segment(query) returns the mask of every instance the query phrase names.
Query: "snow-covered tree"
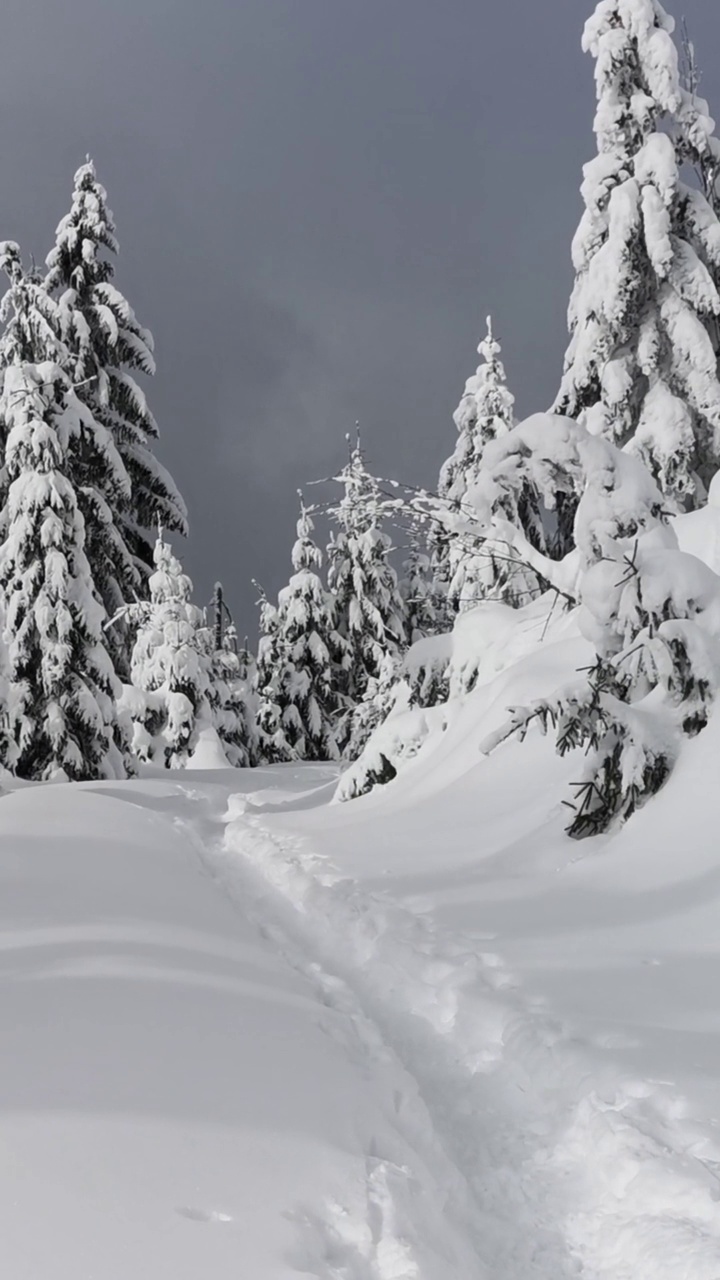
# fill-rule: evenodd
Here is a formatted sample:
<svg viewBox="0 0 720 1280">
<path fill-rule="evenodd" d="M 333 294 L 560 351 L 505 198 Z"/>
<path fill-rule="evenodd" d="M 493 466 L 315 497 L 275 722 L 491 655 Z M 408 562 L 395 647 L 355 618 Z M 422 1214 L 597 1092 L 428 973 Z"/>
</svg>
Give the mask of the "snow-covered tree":
<svg viewBox="0 0 720 1280">
<path fill-rule="evenodd" d="M 681 70 L 681 88 L 682 104 L 679 112 L 678 125 L 674 135 L 680 157 L 692 169 L 700 190 L 716 214 L 720 216 L 720 141 L 715 132 L 715 122 L 710 113 L 709 105 L 699 92 L 702 76 L 697 60 L 694 46 L 685 23 L 683 22 Z"/>
<path fill-rule="evenodd" d="M 486 518 L 493 509 L 492 486 L 502 491 L 505 476 L 521 465 L 538 476 L 564 475 L 579 495 L 575 524 L 576 548 L 562 564 L 545 561 L 546 578 L 581 603 L 580 628 L 596 649 L 596 663 L 551 697 L 512 711 L 511 721 L 484 745 L 487 752 L 513 732 L 523 737 L 531 723 L 554 727 L 559 754 L 582 748 L 588 760 L 577 788 L 570 834 L 583 837 L 606 829 L 614 819 L 629 817 L 641 803 L 660 788 L 674 766 L 682 737 L 699 732 L 707 721 L 708 706 L 720 682 L 720 579 L 698 559 L 680 551 L 662 494 L 642 462 L 566 419 L 540 415 L 515 430 L 506 449 L 495 452 L 493 473 L 485 478 Z M 524 549 L 541 569 L 540 558 L 532 549 Z"/>
<path fill-rule="evenodd" d="M 98 422 L 107 429 L 121 460 L 126 482 L 118 485 L 116 473 L 91 474 L 91 481 L 105 503 L 104 522 L 114 533 L 111 547 L 105 535 L 101 546 L 90 551 L 91 564 L 98 557 L 95 577 L 111 617 L 121 601 L 131 599 L 133 592 L 146 595 L 146 581 L 154 560 L 150 532 L 160 522 L 166 530 L 187 533 L 186 508 L 170 475 L 153 453 L 158 428 L 135 375 L 155 373 L 152 335 L 140 325 L 126 299 L 113 284 L 114 267 L 111 256 L 118 252 L 115 228 L 105 190 L 98 181 L 90 160 L 77 171 L 71 209 L 58 226 L 55 246 L 48 257 L 47 289 L 58 296 L 65 340 L 72 358 L 72 373 L 80 396 Z M 96 472 L 96 462 L 92 460 L 88 470 Z"/>
<path fill-rule="evenodd" d="M 336 738 L 342 702 L 334 676 L 342 668 L 344 645 L 335 628 L 333 599 L 324 588 L 317 571 L 322 564 L 322 554 L 312 538 L 313 524 L 311 513 L 302 503 L 297 528 L 297 538 L 292 553 L 293 574 L 287 587 L 280 591 L 275 623 L 280 660 L 273 684 L 273 699 L 279 710 L 283 736 L 294 757 L 306 760 L 332 760 L 339 756 Z"/>
<path fill-rule="evenodd" d="M 479 343 L 478 352 L 484 359 L 474 374 L 467 381 L 464 393 L 453 418 L 458 434 L 455 450 L 441 468 L 438 490 L 439 496 L 459 502 L 464 500 L 474 481 L 486 443 L 508 433 L 514 424 L 514 397 L 508 389 L 505 370 L 500 358 L 502 349 L 493 334 L 491 317 L 487 317 L 487 336 Z"/>
<path fill-rule="evenodd" d="M 457 448 L 441 469 L 437 494 L 457 516 L 454 528 L 445 523 L 434 523 L 431 539 L 437 597 L 447 599 L 450 617 L 472 608 L 482 599 L 501 599 L 513 604 L 525 604 L 537 588 L 537 582 L 518 577 L 515 566 L 509 561 L 506 547 L 486 541 L 477 545 L 468 530 L 473 521 L 472 494 L 482 468 L 486 447 L 494 441 L 505 437 L 514 425 L 514 398 L 508 388 L 499 344 L 493 334 L 491 318 L 487 318 L 488 331 L 478 350 L 484 361 L 469 380 L 454 419 L 458 432 Z M 524 533 L 542 550 L 551 550 L 549 534 L 533 501 L 531 491 L 526 489 L 515 494 L 514 510 L 507 518 L 517 520 Z M 558 554 L 564 554 L 567 545 L 561 540 Z"/>
<path fill-rule="evenodd" d="M 22 344 L 17 344 L 4 376 L 1 412 L 6 431 L 5 466 L 9 485 L 0 553 L 0 612 L 3 616 L 8 686 L 8 765 L 22 778 L 81 780 L 125 776 L 125 745 L 115 710 L 119 691 L 102 630 L 106 615 L 96 596 L 85 550 L 85 525 L 68 472 L 69 445 L 85 430 L 92 433 L 92 418 L 76 396 L 64 370 L 51 362 L 34 364 L 22 359 Z M 14 303 L 24 317 L 16 326 L 17 333 L 32 314 L 17 296 Z"/>
<path fill-rule="evenodd" d="M 582 192 L 586 208 L 572 246 L 576 280 L 568 314 L 572 336 L 562 385 L 555 407 L 643 459 L 670 500 L 688 509 L 701 503 L 720 459 L 720 385 L 713 337 L 720 304 L 716 283 L 720 266 L 720 226 L 706 195 L 682 181 L 683 146 L 679 140 L 688 103 L 680 82 L 677 50 L 671 36 L 675 25 L 657 0 L 601 0 L 585 28 L 583 47 L 596 59 L 597 111 L 594 123 L 599 155 L 585 167 Z"/>
<path fill-rule="evenodd" d="M 0 266 L 9 279 L 10 286 L 0 306 L 0 318 L 4 326 L 0 344 L 0 370 L 12 364 L 54 362 L 62 365 L 68 353 L 61 335 L 62 319 L 58 304 L 48 295 L 44 282 L 36 269 L 24 270 L 19 247 L 15 242 L 7 241 L 0 243 Z"/>
<path fill-rule="evenodd" d="M 396 573 L 390 561 L 391 541 L 382 526 L 384 504 L 377 483 L 366 468 L 359 442 L 351 452 L 349 461 L 336 478 L 343 490 L 341 500 L 330 510 L 337 527 L 328 549 L 329 585 L 335 598 L 337 630 L 345 646 L 344 677 L 341 688 L 350 709 L 362 701 L 369 681 L 378 678 L 384 657 L 402 652 L 407 644 L 406 619 Z"/>
<path fill-rule="evenodd" d="M 207 646 L 208 698 L 212 722 L 217 733 L 229 764 L 235 767 L 249 767 L 257 763 L 257 708 L 253 685 L 251 654 L 246 651 L 240 652 L 235 627 L 224 600 L 222 586 L 218 583 L 215 588 L 212 625 L 202 631 Z"/>
<path fill-rule="evenodd" d="M 132 656 L 132 686 L 145 697 L 138 699 L 130 695 L 129 707 L 135 723 L 134 748 L 141 759 L 159 761 L 169 768 L 183 768 L 196 745 L 200 729 L 211 722 L 209 702 L 208 638 L 202 611 L 191 602 L 192 584 L 160 530 L 154 552 L 155 570 L 149 581 L 150 600 L 129 606 L 127 612 L 138 627 Z"/>
<path fill-rule="evenodd" d="M 68 441 L 66 471 L 75 491 L 77 502 L 85 523 L 85 549 L 95 589 L 113 622 L 107 629 L 107 645 L 117 671 L 127 675 L 125 623 L 116 616 L 124 601 L 134 595 L 138 584 L 134 569 L 129 565 L 122 538 L 116 526 L 114 511 L 130 500 L 130 481 L 108 427 L 85 405 L 86 410 L 76 422 L 77 429 Z M 18 245 L 6 241 L 0 248 L 0 264 L 10 280 L 10 287 L 3 300 L 2 311 L 5 328 L 0 344 L 0 366 L 26 361 L 33 363 L 51 360 L 59 364 L 71 380 L 75 379 L 76 361 L 68 345 L 67 316 L 60 304 L 50 297 L 37 270 L 23 271 Z M 81 386 L 77 397 L 82 400 Z"/>
<path fill-rule="evenodd" d="M 434 590 L 431 557 L 421 550 L 418 537 L 414 535 L 408 549 L 407 555 L 403 563 L 403 575 L 400 585 L 401 594 L 404 602 L 407 635 L 409 643 L 413 644 L 426 637 L 434 634 L 439 630 L 438 613 Z"/>
<path fill-rule="evenodd" d="M 386 654 L 381 663 L 378 675 L 369 680 L 363 700 L 356 706 L 349 723 L 349 737 L 346 749 L 347 759 L 357 761 L 370 737 L 379 725 L 383 723 L 394 706 L 401 689 L 402 674 L 400 657 L 395 654 Z M 382 776 L 373 776 L 367 788 L 391 780 L 395 770 L 382 768 L 378 771 Z M 402 682 L 402 691 L 406 687 Z"/>
<path fill-rule="evenodd" d="M 255 672 L 255 692 L 257 700 L 257 722 L 259 759 L 264 764 L 288 763 L 296 757 L 285 735 L 282 719 L 282 690 L 283 674 L 287 668 L 287 656 L 278 618 L 278 609 L 268 599 L 263 589 L 260 587 L 260 634 Z"/>
<path fill-rule="evenodd" d="M 233 641 L 232 633 L 229 629 L 224 635 L 220 649 L 214 647 L 208 656 L 208 698 L 213 726 L 217 733 L 229 764 L 234 767 L 250 767 L 256 763 L 257 757 L 255 696 L 248 681 L 242 678 L 240 660 Z M 208 638 L 212 637 L 212 631 L 207 629 Z"/>
</svg>

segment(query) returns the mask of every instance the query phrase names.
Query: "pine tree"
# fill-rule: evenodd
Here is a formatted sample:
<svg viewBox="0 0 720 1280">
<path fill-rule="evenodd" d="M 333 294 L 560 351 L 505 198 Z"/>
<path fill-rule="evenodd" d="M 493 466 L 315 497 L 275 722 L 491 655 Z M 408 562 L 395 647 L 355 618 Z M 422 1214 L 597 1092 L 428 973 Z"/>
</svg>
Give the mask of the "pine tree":
<svg viewBox="0 0 720 1280">
<path fill-rule="evenodd" d="M 5 463 L 9 487 L 4 515 L 4 541 L 0 550 L 0 610 L 4 619 L 9 701 L 8 766 L 21 778 L 82 780 L 125 776 L 125 746 L 115 714 L 119 690 L 103 637 L 104 610 L 96 597 L 85 551 L 85 526 L 68 473 L 69 446 L 85 426 L 91 432 L 92 421 L 60 366 L 49 362 L 34 364 L 22 359 L 19 343 L 5 372 L 1 411 L 7 434 Z M 14 306 L 26 311 L 17 331 L 31 322 L 30 291 L 19 285 Z"/>
<path fill-rule="evenodd" d="M 95 588 L 112 621 L 126 598 L 133 596 L 137 583 L 133 570 L 123 571 L 124 548 L 116 526 L 113 510 L 129 500 L 130 482 L 109 430 L 85 404 L 85 412 L 74 420 L 76 429 L 69 439 L 65 464 L 85 525 L 85 550 Z M 3 301 L 1 314 L 6 326 L 0 344 L 0 367 L 24 361 L 35 363 L 50 360 L 59 364 L 70 379 L 74 381 L 76 362 L 68 347 L 66 317 L 62 307 L 50 297 L 37 269 L 24 272 L 18 246 L 11 241 L 0 246 L 1 264 L 10 281 L 10 287 Z M 107 646 L 119 674 L 125 674 L 123 624 L 115 620 L 106 628 Z"/>
<path fill-rule="evenodd" d="M 714 278 L 720 267 L 720 236 L 714 210 L 700 191 L 690 189 L 681 179 L 682 148 L 678 142 L 686 101 L 681 90 L 677 52 L 671 36 L 675 25 L 657 0 L 602 0 L 586 25 L 583 46 L 596 59 L 598 156 L 585 167 L 582 192 L 586 208 L 572 247 L 576 278 L 569 314 L 572 337 L 556 409 L 580 420 L 592 433 L 602 435 L 641 457 L 671 501 L 689 509 L 701 503 L 720 459 L 720 388 L 713 337 L 720 299 Z"/>
<path fill-rule="evenodd" d="M 349 761 L 357 761 L 373 733 L 385 720 L 394 706 L 397 696 L 405 693 L 406 688 L 399 657 L 394 654 L 385 654 L 377 676 L 369 680 L 363 699 L 354 710 L 350 722 L 350 730 L 346 753 Z M 366 790 L 379 783 L 384 783 L 392 779 L 395 771 L 382 767 L 378 772 L 381 776 L 372 778 Z"/>
<path fill-rule="evenodd" d="M 384 657 L 402 652 L 408 643 L 404 604 L 400 595 L 396 573 L 390 562 L 391 540 L 382 528 L 383 504 L 377 483 L 366 468 L 359 442 L 352 451 L 348 462 L 336 479 L 343 487 L 343 497 L 330 512 L 339 527 L 328 548 L 329 586 L 335 597 L 337 629 L 345 647 L 344 670 L 340 673 L 341 689 L 350 710 L 363 700 L 369 680 L 378 679 Z"/>
<path fill-rule="evenodd" d="M 514 398 L 508 388 L 505 370 L 500 358 L 502 349 L 493 334 L 491 317 L 487 317 L 487 336 L 479 343 L 478 352 L 484 359 L 475 374 L 467 380 L 465 391 L 453 418 L 459 435 L 454 452 L 441 468 L 438 492 L 440 497 L 461 503 L 474 483 L 485 444 L 507 433 L 514 425 Z"/>
<path fill-rule="evenodd" d="M 431 557 L 420 549 L 418 537 L 414 535 L 410 544 L 407 556 L 403 564 L 403 576 L 400 586 L 404 606 L 408 641 L 411 645 L 428 636 L 436 634 L 439 628 L 433 585 Z"/>
<path fill-rule="evenodd" d="M 152 541 L 147 533 L 160 521 L 166 530 L 187 533 L 186 509 L 170 475 L 152 453 L 158 429 L 135 375 L 155 372 L 152 334 L 140 326 L 128 302 L 113 284 L 114 267 L 110 256 L 118 252 L 113 216 L 108 207 L 106 192 L 97 179 L 94 166 L 90 160 L 77 171 L 71 210 L 58 226 L 55 246 L 48 258 L 47 290 L 58 296 L 64 334 L 73 362 L 72 374 L 79 394 L 97 422 L 106 428 L 120 456 L 126 481 L 118 486 L 117 477 L 93 474 L 93 484 L 105 503 L 104 524 L 115 532 L 111 548 L 105 536 L 100 547 L 90 547 L 91 564 L 109 614 L 112 618 L 122 600 L 147 593 L 147 579 L 153 563 Z M 122 666 L 122 649 L 128 638 L 118 640 L 117 662 Z"/>
<path fill-rule="evenodd" d="M 274 680 L 274 700 L 279 709 L 283 735 L 294 757 L 305 760 L 325 761 L 339 758 L 336 737 L 341 702 L 334 680 L 334 674 L 341 662 L 342 642 L 335 629 L 333 600 L 318 577 L 322 556 L 312 537 L 313 525 L 311 514 L 301 501 L 300 517 L 297 524 L 297 538 L 292 553 L 292 564 L 295 571 L 287 586 L 279 593 L 276 621 L 278 650 L 283 655 Z"/>
<path fill-rule="evenodd" d="M 0 370 L 12 365 L 50 361 L 62 364 L 67 358 L 67 349 L 61 335 L 62 319 L 59 307 L 48 294 L 43 281 L 36 269 L 24 271 L 19 247 L 15 242 L 5 241 L 0 244 L 0 266 L 9 279 L 10 287 L 0 306 L 0 318 L 5 326 L 0 342 Z M 7 434 L 6 428 L 3 443 Z"/>
<path fill-rule="evenodd" d="M 508 388 L 499 344 L 493 334 L 491 317 L 487 318 L 487 337 L 479 344 L 478 351 L 484 361 L 467 383 L 464 394 L 454 416 L 458 437 L 455 451 L 441 468 L 438 493 L 462 518 L 463 512 L 472 513 L 472 493 L 480 472 L 485 449 L 492 441 L 504 437 L 514 426 L 514 398 Z M 489 546 L 477 543 L 470 535 L 458 536 L 442 526 L 436 526 L 433 537 L 433 557 L 437 595 L 447 597 L 451 619 L 456 613 L 473 607 L 480 599 L 503 595 L 502 585 L 505 579 L 502 554 L 491 557 Z M 531 513 L 529 508 L 522 513 L 527 522 Z"/>
<path fill-rule="evenodd" d="M 212 722 L 222 745 L 229 764 L 234 767 L 249 767 L 256 763 L 257 751 L 256 714 L 255 701 L 248 675 L 250 656 L 239 654 L 235 627 L 224 603 L 221 584 L 215 586 L 213 626 L 203 630 L 207 643 L 208 697 Z"/>
<path fill-rule="evenodd" d="M 271 604 L 262 588 L 255 584 L 260 591 L 260 635 L 255 673 L 255 693 L 257 700 L 257 724 L 260 762 L 269 764 L 290 763 L 296 755 L 286 737 L 282 720 L 282 678 L 287 665 L 287 656 L 283 636 L 280 629 L 277 607 Z"/>
<path fill-rule="evenodd" d="M 482 745 L 486 754 L 513 733 L 524 737 L 533 721 L 554 729 L 558 754 L 581 749 L 587 758 L 582 778 L 576 786 L 570 835 L 582 837 L 604 831 L 617 819 L 625 819 L 661 787 L 673 769 L 683 737 L 696 735 L 708 721 L 709 705 L 720 683 L 720 578 L 693 556 L 680 551 L 662 494 L 641 462 L 568 420 L 539 415 L 517 430 L 523 435 L 523 465 L 544 474 L 562 474 L 580 494 L 575 521 L 576 548 L 559 574 L 567 584 L 577 582 L 581 630 L 596 650 L 595 662 L 552 696 L 513 710 L 509 723 Z M 502 491 L 505 475 L 516 473 L 518 456 L 510 452 L 497 458 L 493 482 Z M 549 576 L 558 568 L 548 564 Z"/>
<path fill-rule="evenodd" d="M 155 571 L 149 579 L 150 600 L 129 606 L 128 613 L 138 628 L 132 655 L 132 684 L 146 699 L 131 701 L 135 722 L 135 749 L 142 759 L 159 760 L 168 768 L 183 768 L 196 745 L 200 728 L 211 720 L 209 704 L 208 638 L 202 613 L 191 601 L 192 584 L 160 530 L 154 550 Z"/>
</svg>

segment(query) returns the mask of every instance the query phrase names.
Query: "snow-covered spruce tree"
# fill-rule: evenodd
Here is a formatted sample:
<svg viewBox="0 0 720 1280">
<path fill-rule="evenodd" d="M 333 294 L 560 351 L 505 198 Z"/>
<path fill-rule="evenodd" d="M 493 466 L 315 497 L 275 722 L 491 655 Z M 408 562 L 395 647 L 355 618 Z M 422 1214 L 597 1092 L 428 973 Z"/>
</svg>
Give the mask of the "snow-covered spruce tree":
<svg viewBox="0 0 720 1280">
<path fill-rule="evenodd" d="M 15 242 L 5 241 L 0 244 L 0 266 L 11 284 L 0 305 L 0 318 L 4 326 L 0 344 L 0 366 L 2 370 L 13 364 L 36 363 L 51 361 L 61 364 L 67 358 L 67 350 L 61 338 L 62 319 L 58 306 L 48 294 L 43 281 L 36 269 L 24 271 L 19 247 Z"/>
<path fill-rule="evenodd" d="M 109 430 L 85 404 L 85 412 L 73 420 L 74 432 L 69 436 L 65 463 L 66 473 L 73 486 L 85 526 L 85 549 L 95 589 L 113 622 L 106 630 L 108 650 L 120 675 L 126 674 L 124 623 L 114 617 L 126 599 L 131 597 L 137 584 L 134 570 L 124 571 L 125 553 L 123 543 L 115 523 L 114 509 L 129 500 L 130 482 Z M 59 364 L 72 381 L 75 377 L 76 361 L 68 347 L 66 317 L 60 305 L 50 296 L 37 270 L 23 271 L 18 245 L 7 241 L 0 248 L 0 264 L 9 278 L 10 287 L 3 300 L 2 311 L 5 328 L 0 344 L 0 366 L 26 361 L 33 363 L 50 360 Z"/>
<path fill-rule="evenodd" d="M 348 717 L 365 696 L 369 681 L 377 679 L 385 656 L 400 654 L 407 646 L 405 610 L 395 571 L 389 559 L 391 540 L 382 527 L 384 504 L 377 483 L 366 468 L 359 442 L 351 452 L 349 461 L 336 478 L 343 490 L 341 500 L 329 510 L 338 527 L 328 548 L 329 586 L 335 598 L 337 631 L 344 644 L 342 665 L 337 677 L 347 706 L 346 727 L 341 729 L 339 739 L 341 750 L 346 747 L 349 736 Z"/>
<path fill-rule="evenodd" d="M 82 780 L 125 776 L 125 745 L 115 709 L 119 691 L 102 632 L 106 616 L 96 596 L 85 550 L 85 526 L 68 473 L 68 448 L 90 418 L 61 367 L 50 362 L 35 364 L 21 360 L 19 346 L 5 371 L 1 409 L 6 431 L 5 467 L 9 484 L 0 557 L 0 612 L 3 618 L 9 692 L 7 761 L 12 771 L 22 778 Z"/>
<path fill-rule="evenodd" d="M 408 702 L 409 690 L 402 673 L 401 661 L 398 656 L 387 654 L 382 661 L 378 676 L 370 680 L 363 700 L 355 709 L 350 724 L 350 736 L 346 750 L 347 759 L 354 762 L 338 788 L 338 797 L 344 800 L 354 798 L 371 790 L 377 785 L 385 785 L 395 777 L 397 771 L 384 752 L 373 752 L 371 760 L 360 765 L 360 760 L 368 742 L 379 726 L 383 724 L 399 700 L 404 703 Z"/>
<path fill-rule="evenodd" d="M 696 59 L 694 47 L 685 26 L 683 32 L 683 56 L 681 60 L 681 86 L 682 104 L 674 137 L 678 156 L 683 165 L 682 173 L 689 178 L 684 210 L 690 225 L 690 235 L 697 234 L 702 242 L 709 237 L 710 245 L 706 250 L 704 259 L 716 287 L 720 290 L 720 263 L 717 250 L 720 237 L 720 142 L 715 132 L 715 122 L 710 114 L 708 104 L 698 93 L 701 77 Z M 720 315 L 709 318 L 708 330 L 715 350 L 720 360 Z"/>
<path fill-rule="evenodd" d="M 282 719 L 282 678 L 287 666 L 287 654 L 278 621 L 278 609 L 268 599 L 264 590 L 256 583 L 260 592 L 260 631 L 254 690 L 257 701 L 257 725 L 259 762 L 267 764 L 289 763 L 296 757 L 285 735 Z"/>
<path fill-rule="evenodd" d="M 720 579 L 698 559 L 679 550 L 663 496 L 642 462 L 566 419 L 539 414 L 512 433 L 505 449 L 497 450 L 485 484 L 486 519 L 493 510 L 493 483 L 501 493 L 506 475 L 516 473 L 518 461 L 539 479 L 562 473 L 580 495 L 575 522 L 576 549 L 562 565 L 548 561 L 543 570 L 562 592 L 574 594 L 581 604 L 581 630 L 596 648 L 596 663 L 553 696 L 512 711 L 509 723 L 483 745 L 487 753 L 512 733 L 524 736 L 532 722 L 554 727 L 559 754 L 582 748 L 588 760 L 577 788 L 569 834 L 580 837 L 606 830 L 615 819 L 626 818 L 662 786 L 675 764 L 682 737 L 698 733 L 706 723 L 709 703 L 720 681 Z M 540 557 L 532 548 L 519 548 L 538 561 Z"/>
<path fill-rule="evenodd" d="M 206 627 L 203 633 L 207 644 L 208 700 L 212 721 L 228 762 L 233 767 L 252 767 L 257 761 L 256 701 L 251 684 L 243 673 L 234 626 L 229 623 L 218 638 L 214 627 Z"/>
<path fill-rule="evenodd" d="M 273 686 L 273 699 L 279 710 L 283 737 L 294 757 L 302 760 L 324 761 L 337 759 L 339 754 L 336 740 L 341 702 L 333 675 L 342 665 L 343 643 L 335 628 L 333 600 L 324 587 L 317 572 L 322 562 L 322 554 L 312 538 L 313 524 L 311 513 L 302 502 L 297 528 L 297 539 L 292 550 L 292 564 L 295 571 L 286 587 L 279 594 L 275 622 L 277 651 L 281 655 Z"/>
<path fill-rule="evenodd" d="M 468 378 L 463 396 L 454 415 L 454 421 L 458 434 L 455 450 L 441 468 L 438 491 L 440 497 L 460 502 L 464 500 L 477 472 L 485 445 L 510 430 L 514 424 L 514 397 L 508 389 L 505 370 L 500 358 L 502 349 L 493 334 L 491 317 L 487 317 L 487 336 L 479 343 L 478 352 L 484 359 L 474 375 Z"/>
<path fill-rule="evenodd" d="M 249 650 L 247 637 L 240 645 L 234 624 L 230 622 L 223 637 L 223 652 L 232 654 L 232 680 L 230 684 L 230 696 L 233 710 L 240 722 L 239 735 L 236 741 L 240 758 L 239 763 L 244 767 L 254 767 L 259 761 L 259 749 L 257 723 L 258 710 L 255 689 L 255 679 L 256 663 L 254 656 Z"/>
<path fill-rule="evenodd" d="M 485 445 L 490 441 L 505 434 L 514 424 L 514 398 L 507 386 L 505 370 L 500 358 L 502 348 L 493 335 L 491 317 L 487 318 L 487 336 L 479 343 L 478 352 L 484 359 L 474 374 L 467 380 L 465 390 L 453 417 L 458 436 L 454 451 L 441 468 L 437 494 L 456 509 L 461 510 L 478 471 Z M 448 599 L 450 620 L 461 608 L 472 607 L 476 599 L 473 565 L 472 546 L 454 539 L 443 525 L 433 526 L 432 546 L 436 591 L 439 599 Z"/>
<path fill-rule="evenodd" d="M 137 628 L 132 657 L 132 686 L 144 696 L 138 699 L 130 693 L 128 705 L 135 724 L 134 749 L 141 759 L 158 761 L 168 768 L 183 768 L 196 745 L 200 729 L 211 722 L 209 702 L 208 642 L 202 611 L 191 603 L 192 583 L 160 531 L 154 549 L 155 572 L 149 578 L 150 600 L 128 606 L 127 612 Z"/>
<path fill-rule="evenodd" d="M 687 186 L 681 176 L 682 147 L 677 138 L 686 106 L 672 34 L 674 25 L 657 0 L 602 0 L 585 27 L 583 46 L 595 59 L 598 106 L 594 123 L 599 155 L 585 167 L 582 192 L 586 208 L 572 246 L 576 280 L 568 314 L 572 338 L 567 354 L 565 374 L 555 407 L 643 459 L 669 499 L 685 509 L 701 504 L 720 459 L 720 386 L 713 337 L 720 301 L 715 281 L 720 265 L 720 239 L 716 217 L 704 194 Z"/>
<path fill-rule="evenodd" d="M 438 622 L 433 583 L 431 557 L 420 549 L 418 537 L 414 535 L 408 549 L 407 556 L 403 563 L 403 575 L 400 585 L 401 595 L 404 603 L 407 635 L 409 643 L 413 644 L 420 640 L 437 632 Z"/>
<path fill-rule="evenodd" d="M 59 297 L 65 339 L 73 357 L 73 375 L 80 395 L 96 419 L 109 430 L 129 479 L 129 493 L 94 478 L 95 487 L 103 494 L 119 537 L 113 552 L 114 562 L 97 575 L 111 617 L 119 599 L 131 599 L 131 589 L 146 595 L 146 581 L 153 564 L 152 535 L 158 521 L 169 531 L 187 533 L 187 510 L 171 477 L 152 452 L 159 431 L 135 375 L 155 372 L 152 334 L 140 326 L 126 299 L 113 284 L 114 267 L 110 256 L 118 252 L 114 221 L 103 189 L 90 160 L 76 172 L 71 210 L 58 225 L 55 246 L 48 257 L 47 289 Z"/>
</svg>

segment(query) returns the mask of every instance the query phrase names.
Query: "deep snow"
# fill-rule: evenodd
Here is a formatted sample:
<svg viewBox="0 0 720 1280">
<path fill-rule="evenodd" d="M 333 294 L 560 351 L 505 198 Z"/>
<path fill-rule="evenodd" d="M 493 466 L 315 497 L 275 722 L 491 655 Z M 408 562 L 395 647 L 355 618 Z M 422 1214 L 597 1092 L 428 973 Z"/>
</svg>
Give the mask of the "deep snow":
<svg viewBox="0 0 720 1280">
<path fill-rule="evenodd" d="M 486 670 L 477 688 L 391 786 L 348 804 L 332 805 L 336 771 L 324 766 L 185 772 L 112 785 L 24 787 L 0 798 L 0 1017 L 4 1031 L 0 1128 L 3 1273 L 19 1280 L 223 1279 L 416 1280 L 720 1280 L 720 872 L 717 866 L 716 762 L 720 751 L 720 719 L 688 746 L 667 789 L 613 837 L 577 844 L 564 837 L 561 799 L 575 767 L 534 734 L 483 759 L 477 749 L 517 690 L 550 681 L 578 642 L 559 620 L 546 649 L 507 672 Z"/>
</svg>

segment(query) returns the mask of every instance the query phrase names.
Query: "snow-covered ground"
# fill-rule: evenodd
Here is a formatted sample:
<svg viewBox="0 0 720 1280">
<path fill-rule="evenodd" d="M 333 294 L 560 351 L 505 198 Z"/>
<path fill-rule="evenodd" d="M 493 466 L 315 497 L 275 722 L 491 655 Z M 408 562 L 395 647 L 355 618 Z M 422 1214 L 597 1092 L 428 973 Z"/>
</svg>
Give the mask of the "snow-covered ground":
<svg viewBox="0 0 720 1280">
<path fill-rule="evenodd" d="M 331 804 L 336 774 L 324 766 L 186 772 L 113 785 L 24 787 L 0 798 L 0 1019 L 3 1030 L 0 1201 L 3 1273 L 16 1280 L 197 1280 L 286 1280 L 303 1275 L 331 1280 L 720 1280 L 720 869 L 717 856 L 719 720 L 688 746 L 667 789 L 615 836 L 576 844 L 564 837 L 561 803 L 576 764 L 556 759 L 550 741 L 532 736 L 482 759 L 477 747 L 528 674 L 522 662 L 478 687 L 446 730 L 388 787 L 346 805 Z M 579 643 L 559 628 L 533 678 L 551 680 L 553 647 Z"/>
</svg>

